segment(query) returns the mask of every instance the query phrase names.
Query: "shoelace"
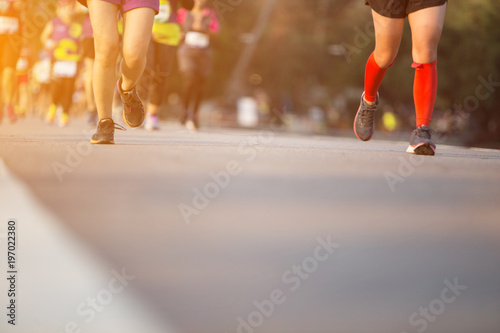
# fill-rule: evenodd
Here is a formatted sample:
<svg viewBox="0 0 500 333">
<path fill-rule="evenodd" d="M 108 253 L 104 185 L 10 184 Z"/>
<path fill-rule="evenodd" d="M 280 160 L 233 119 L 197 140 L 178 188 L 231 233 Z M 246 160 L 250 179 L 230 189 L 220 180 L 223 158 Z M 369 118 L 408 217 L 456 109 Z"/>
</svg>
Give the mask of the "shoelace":
<svg viewBox="0 0 500 333">
<path fill-rule="evenodd" d="M 362 127 L 372 127 L 373 125 L 374 117 L 374 113 L 376 110 L 376 105 L 370 106 L 372 105 L 367 105 L 367 108 L 361 111 L 361 123 Z"/>
<path fill-rule="evenodd" d="M 118 124 L 113 122 L 114 129 L 125 131 L 127 130 L 126 128 Z"/>
<path fill-rule="evenodd" d="M 100 121 L 98 125 L 100 128 L 107 125 L 108 126 L 110 126 L 106 124 L 111 121 L 112 123 L 112 127 L 115 129 L 124 131 L 128 130 L 126 128 L 116 123 L 110 119 L 109 121 L 104 122 L 104 124 L 101 122 Z M 105 123 L 106 125 L 104 125 Z"/>
<path fill-rule="evenodd" d="M 416 135 L 420 137 L 426 136 L 424 137 L 429 138 L 430 138 L 433 133 L 434 135 L 434 131 L 430 129 L 425 129 L 421 127 L 418 127 L 416 130 Z"/>
<path fill-rule="evenodd" d="M 134 108 L 138 106 L 141 106 L 140 98 L 137 92 L 134 87 L 134 90 L 131 91 L 123 94 L 124 98 L 123 102 L 128 108 L 128 112 L 131 112 L 132 108 Z"/>
</svg>

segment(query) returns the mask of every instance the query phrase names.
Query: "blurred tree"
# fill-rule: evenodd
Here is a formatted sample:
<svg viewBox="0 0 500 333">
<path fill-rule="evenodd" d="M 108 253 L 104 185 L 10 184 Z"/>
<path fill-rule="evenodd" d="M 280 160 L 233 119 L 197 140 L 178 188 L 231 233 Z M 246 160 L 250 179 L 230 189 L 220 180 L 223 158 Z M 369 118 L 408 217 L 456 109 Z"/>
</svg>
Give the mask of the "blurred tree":
<svg viewBox="0 0 500 333">
<path fill-rule="evenodd" d="M 307 111 L 308 102 L 308 88 L 317 85 L 326 87 L 332 96 L 354 89 L 362 90 L 365 61 L 374 47 L 373 28 L 370 11 L 363 1 L 329 0 L 279 0 L 270 22 L 248 68 L 247 77 L 254 73 L 259 74 L 263 79 L 261 86 L 267 90 L 273 98 L 273 107 L 282 108 L 282 95 L 290 95 L 295 106 L 293 111 L 299 113 Z M 500 30 L 496 27 L 500 19 L 500 2 L 496 0 L 472 0 L 449 2 L 445 27 L 439 49 L 439 87 L 436 109 L 436 117 L 451 108 L 457 114 L 459 105 L 475 96 L 480 76 L 487 80 L 490 75 L 495 82 L 500 81 Z M 264 0 L 245 1 L 231 13 L 227 13 L 224 21 L 225 31 L 220 39 L 212 95 L 222 94 L 243 46 L 240 40 L 240 35 L 250 32 Z M 401 104 L 411 111 L 413 104 L 412 88 L 413 76 L 411 53 L 411 32 L 407 24 L 398 59 L 389 72 L 381 88 L 385 103 L 396 105 Z M 458 115 L 469 119 L 471 139 L 500 141 L 500 113 L 495 109 L 500 102 L 499 85 L 491 95 L 466 115 Z M 477 134 L 484 136 L 487 131 L 486 139 L 478 138 Z"/>
</svg>

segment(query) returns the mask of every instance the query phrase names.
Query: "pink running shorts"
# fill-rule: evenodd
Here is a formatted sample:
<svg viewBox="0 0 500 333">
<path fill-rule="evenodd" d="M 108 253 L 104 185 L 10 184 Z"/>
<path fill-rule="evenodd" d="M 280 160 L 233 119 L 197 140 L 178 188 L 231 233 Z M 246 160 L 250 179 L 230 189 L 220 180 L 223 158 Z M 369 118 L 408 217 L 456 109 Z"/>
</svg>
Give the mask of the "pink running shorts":
<svg viewBox="0 0 500 333">
<path fill-rule="evenodd" d="M 111 3 L 120 6 L 122 13 L 129 11 L 133 9 L 145 7 L 154 9 L 157 15 L 159 11 L 159 0 L 94 0 L 97 1 L 103 1 Z M 78 0 L 82 5 L 87 6 L 87 0 Z"/>
</svg>

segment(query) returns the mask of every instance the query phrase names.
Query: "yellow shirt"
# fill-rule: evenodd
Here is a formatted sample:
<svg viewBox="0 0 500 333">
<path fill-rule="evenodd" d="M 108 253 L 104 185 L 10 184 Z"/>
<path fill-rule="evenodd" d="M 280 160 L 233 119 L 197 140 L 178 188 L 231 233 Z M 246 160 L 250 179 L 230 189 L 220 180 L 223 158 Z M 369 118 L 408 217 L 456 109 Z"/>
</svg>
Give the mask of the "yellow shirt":
<svg viewBox="0 0 500 333">
<path fill-rule="evenodd" d="M 181 38 L 181 29 L 176 19 L 177 12 L 177 8 L 175 8 L 169 0 L 160 0 L 160 8 L 159 12 L 155 17 L 153 28 L 153 40 L 158 43 L 173 46 L 179 45 Z"/>
</svg>

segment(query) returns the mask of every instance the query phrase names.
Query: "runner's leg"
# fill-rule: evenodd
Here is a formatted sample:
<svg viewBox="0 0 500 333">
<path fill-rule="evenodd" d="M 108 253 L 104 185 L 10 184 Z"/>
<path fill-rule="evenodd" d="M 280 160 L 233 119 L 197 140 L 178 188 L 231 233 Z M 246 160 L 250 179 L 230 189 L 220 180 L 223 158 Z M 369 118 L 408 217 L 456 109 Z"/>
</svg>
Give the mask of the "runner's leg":
<svg viewBox="0 0 500 333">
<path fill-rule="evenodd" d="M 94 59 L 92 58 L 86 57 L 84 60 L 85 67 L 84 80 L 84 87 L 88 112 L 95 112 L 96 106 L 95 108 L 95 103 L 93 89 L 92 87 L 93 83 L 93 75 Z"/>
<path fill-rule="evenodd" d="M 177 48 L 173 46 L 155 43 L 155 64 L 152 83 L 154 88 L 150 91 L 151 95 L 148 107 L 148 112 L 152 115 L 157 115 L 159 107 L 161 106 L 165 92 L 167 78 L 170 73 L 174 56 Z"/>
<path fill-rule="evenodd" d="M 379 88 L 388 67 L 390 67 L 396 58 L 402 38 L 404 26 L 404 19 L 396 18 L 390 18 L 383 16 L 372 10 L 372 14 L 375 28 L 375 39 L 376 43 L 374 51 L 367 61 L 365 72 L 365 100 L 369 102 L 375 103 Z"/>
<path fill-rule="evenodd" d="M 417 127 L 422 125 L 429 126 L 431 120 L 436 98 L 437 88 L 437 50 L 443 27 L 446 9 L 446 4 L 441 6 L 427 8 L 414 12 L 409 15 L 409 20 L 412 32 L 412 53 L 414 62 L 412 67 L 416 68 L 414 84 L 414 98 L 416 113 Z"/>
<path fill-rule="evenodd" d="M 206 78 L 201 75 L 198 75 L 196 80 L 195 81 L 195 85 L 193 88 L 193 101 L 192 120 L 196 123 L 194 124 L 198 125 L 198 113 L 199 107 L 201 103 L 203 95 L 204 83 L 205 85 Z"/>
<path fill-rule="evenodd" d="M 14 99 L 16 91 L 17 86 L 17 82 L 16 71 L 14 67 L 9 67 L 4 68 L 3 75 L 3 80 L 2 85 L 4 93 L 4 102 L 5 104 L 13 106 L 14 104 Z"/>
<path fill-rule="evenodd" d="M 442 33 L 446 10 L 446 3 L 445 5 L 427 8 L 409 14 L 408 17 L 412 33 L 412 45 L 413 43 L 412 53 L 414 62 L 425 64 L 433 62 L 437 60 L 437 50 L 439 41 Z"/>
<path fill-rule="evenodd" d="M 381 15 L 372 9 L 372 13 L 375 31 L 375 49 L 368 59 L 365 69 L 364 94 L 362 95 L 359 107 L 354 120 L 354 133 L 360 140 L 367 141 L 371 139 L 374 133 L 375 127 L 375 113 L 378 107 L 378 91 L 388 67 L 390 67 L 394 61 L 398 52 L 403 33 L 404 25 L 404 18 L 392 18 Z"/>
<path fill-rule="evenodd" d="M 117 25 L 117 17 L 119 6 L 100 0 L 87 0 L 91 20 L 94 31 L 95 47 L 95 59 L 93 75 L 93 83 L 95 103 L 99 115 L 99 119 L 112 118 L 112 107 L 116 78 L 116 62 L 119 51 L 119 37 Z"/>
<path fill-rule="evenodd" d="M 155 86 L 155 77 L 156 55 L 156 47 L 155 43 L 151 39 L 146 55 L 146 63 L 145 70 L 136 84 L 137 90 L 140 96 L 141 100 L 145 103 L 149 102 L 153 91 Z M 146 111 L 149 113 L 149 106 Z"/>
<path fill-rule="evenodd" d="M 63 91 L 60 102 L 64 113 L 68 115 L 69 115 L 69 111 L 73 103 L 73 95 L 75 91 L 75 84 L 76 78 L 65 78 L 61 80 L 62 84 L 61 90 Z"/>
<path fill-rule="evenodd" d="M 184 89 L 183 102 L 184 114 L 181 121 L 182 122 L 184 123 L 188 118 L 191 118 L 191 109 L 190 111 L 191 102 L 194 96 L 194 92 L 196 84 L 196 80 L 195 73 L 190 71 L 186 71 L 185 73 L 184 71 Z"/>
<path fill-rule="evenodd" d="M 154 20 L 155 12 L 152 8 L 144 7 L 133 9 L 124 13 L 124 23 L 123 46 L 122 52 L 123 54 L 123 59 L 121 63 L 122 79 L 122 85 L 121 87 L 123 91 L 131 90 L 139 79 L 143 73 L 146 65 L 146 55 L 150 41 Z"/>
</svg>

